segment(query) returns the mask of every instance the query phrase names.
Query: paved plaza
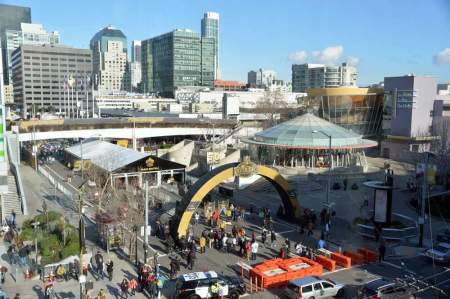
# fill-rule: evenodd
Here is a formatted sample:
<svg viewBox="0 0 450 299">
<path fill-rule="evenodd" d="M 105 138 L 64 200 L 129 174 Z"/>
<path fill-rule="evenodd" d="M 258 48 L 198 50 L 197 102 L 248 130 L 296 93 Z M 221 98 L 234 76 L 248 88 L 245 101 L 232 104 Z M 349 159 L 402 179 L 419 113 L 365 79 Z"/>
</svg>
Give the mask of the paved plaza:
<svg viewBox="0 0 450 299">
<path fill-rule="evenodd" d="M 347 284 L 345 298 L 354 298 L 358 287 L 366 282 L 381 277 L 397 278 L 413 272 L 417 277 L 425 277 L 445 270 L 440 264 L 434 268 L 427 260 L 417 257 L 417 248 L 414 243 L 415 239 L 405 243 L 389 243 L 386 263 L 356 266 L 349 269 L 340 269 L 334 273 L 326 273 L 325 277 Z M 298 226 L 275 217 L 273 225 L 278 237 L 274 247 L 260 244 L 256 261 L 248 261 L 233 252 L 226 252 L 208 247 L 203 255 L 198 252 L 193 271 L 214 270 L 220 274 L 236 275 L 237 266 L 240 262 L 252 264 L 276 257 L 281 246 L 287 237 L 294 244 L 298 242 L 315 249 L 322 227 L 316 226 L 313 236 L 298 233 Z M 361 188 L 359 190 L 337 191 L 330 192 L 330 201 L 335 203 L 336 216 L 332 220 L 330 235 L 327 245 L 332 250 L 366 247 L 376 250 L 378 245 L 375 241 L 360 237 L 353 229 L 351 221 L 362 213 L 360 208 L 368 191 Z M 31 215 L 40 214 L 44 197 L 50 209 L 63 212 L 72 224 L 76 224 L 78 219 L 74 203 L 54 189 L 46 179 L 28 166 L 21 166 Z M 102 287 L 107 293 L 107 298 L 119 298 L 118 285 L 123 278 L 137 277 L 134 262 L 123 256 L 110 251 L 110 254 L 104 253 L 105 260 L 111 258 L 115 263 L 113 279 L 110 283 L 107 279 L 99 280 L 89 272 L 88 281 L 94 281 L 94 289 L 89 293 L 94 297 Z M 1 263 L 7 267 L 8 271 L 3 289 L 12 297 L 19 292 L 22 298 L 43 298 L 43 282 L 38 279 L 25 280 L 19 269 L 16 271 L 8 262 L 4 253 L 8 245 L 4 243 L 0 245 Z M 235 197 L 236 204 L 244 206 L 248 210 L 250 206 L 269 208 L 274 215 L 280 204 L 276 191 L 261 179 L 244 190 L 238 191 Z M 301 206 L 320 211 L 326 196 L 321 184 L 308 182 L 307 176 L 301 176 L 299 181 L 294 182 L 301 191 L 300 200 Z M 152 254 L 158 251 L 162 274 L 167 276 L 169 272 L 169 256 L 164 242 L 151 235 L 149 242 Z M 79 298 L 79 284 L 73 279 L 66 282 L 56 282 L 55 289 L 57 298 Z M 255 232 L 259 243 L 262 223 L 257 214 L 252 214 L 235 224 L 245 228 L 248 236 Z M 407 205 L 408 194 L 399 188 L 394 193 L 394 209 L 400 209 L 410 217 L 416 212 Z M 99 249 L 95 241 L 95 225 L 88 221 L 87 230 L 87 250 L 95 252 Z M 271 289 L 263 292 L 245 295 L 251 297 L 272 298 L 280 295 L 281 289 Z M 202 217 L 200 224 L 191 226 L 195 237 L 199 237 L 202 231 L 208 229 Z M 170 298 L 173 294 L 173 282 L 167 281 L 162 294 L 162 298 Z M 445 279 L 450 279 L 450 272 L 438 278 L 444 281 L 441 287 L 450 289 Z M 181 273 L 193 272 L 186 268 L 187 264 L 184 259 L 181 264 Z M 433 294 L 429 291 L 419 295 L 419 297 L 428 298 Z M 406 178 L 408 170 L 398 168 L 399 178 L 403 171 Z M 433 226 L 443 225 L 439 220 L 433 219 Z M 146 294 L 138 293 L 134 298 L 146 298 Z M 139 248 L 139 256 L 142 260 L 142 244 Z M 226 229 L 231 232 L 231 225 Z"/>
</svg>

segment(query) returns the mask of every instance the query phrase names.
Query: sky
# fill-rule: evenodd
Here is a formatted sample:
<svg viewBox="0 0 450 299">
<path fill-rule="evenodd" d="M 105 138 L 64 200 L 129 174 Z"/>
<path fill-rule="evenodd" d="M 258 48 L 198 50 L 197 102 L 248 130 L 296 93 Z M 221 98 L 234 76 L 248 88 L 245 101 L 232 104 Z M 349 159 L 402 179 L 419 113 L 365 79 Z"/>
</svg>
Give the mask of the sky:
<svg viewBox="0 0 450 299">
<path fill-rule="evenodd" d="M 31 7 L 33 23 L 41 23 L 48 31 L 59 30 L 63 44 L 77 47 L 88 48 L 91 37 L 99 30 L 108 24 L 121 29 L 128 38 L 129 48 L 132 40 L 150 38 L 177 28 L 188 28 L 200 33 L 200 21 L 205 11 L 214 11 L 220 13 L 220 66 L 222 79 L 247 81 L 247 71 L 260 68 L 276 70 L 280 79 L 290 80 L 292 63 L 322 63 L 337 64 L 345 61 L 358 67 L 358 86 L 381 82 L 385 76 L 396 76 L 410 74 L 436 76 L 438 82 L 450 82 L 450 0 L 292 0 L 95 0 L 20 0 L 0 2 Z"/>
</svg>

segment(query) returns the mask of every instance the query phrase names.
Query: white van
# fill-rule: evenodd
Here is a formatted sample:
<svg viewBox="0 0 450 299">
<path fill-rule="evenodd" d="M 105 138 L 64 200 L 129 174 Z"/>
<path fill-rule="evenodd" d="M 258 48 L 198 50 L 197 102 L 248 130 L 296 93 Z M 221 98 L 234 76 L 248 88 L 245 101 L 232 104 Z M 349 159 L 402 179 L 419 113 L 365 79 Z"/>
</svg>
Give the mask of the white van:
<svg viewBox="0 0 450 299">
<path fill-rule="evenodd" d="M 303 298 L 310 299 L 318 299 L 332 297 L 336 296 L 341 297 L 344 293 L 344 289 L 345 285 L 336 283 L 329 279 L 323 279 L 317 276 L 309 276 L 298 279 L 289 281 L 288 285 L 283 294 L 288 298 L 293 299 Z"/>
</svg>

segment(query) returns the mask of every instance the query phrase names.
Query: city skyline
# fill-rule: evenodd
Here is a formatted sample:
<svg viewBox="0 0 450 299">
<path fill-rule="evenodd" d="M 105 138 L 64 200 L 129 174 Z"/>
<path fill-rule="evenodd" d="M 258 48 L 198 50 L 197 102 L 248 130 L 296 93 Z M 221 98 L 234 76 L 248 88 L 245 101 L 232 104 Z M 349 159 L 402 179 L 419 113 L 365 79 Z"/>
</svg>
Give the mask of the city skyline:
<svg viewBox="0 0 450 299">
<path fill-rule="evenodd" d="M 221 15 L 220 38 L 220 68 L 223 79 L 246 81 L 247 72 L 252 69 L 262 68 L 276 70 L 282 80 L 290 80 L 292 64 L 304 62 L 338 64 L 345 61 L 358 67 L 358 86 L 381 82 L 385 76 L 398 76 L 410 73 L 435 76 L 439 82 L 450 82 L 450 46 L 444 37 L 450 35 L 450 2 L 442 0 L 426 3 L 418 1 L 381 1 L 365 4 L 363 8 L 354 1 L 328 1 L 326 10 L 319 4 L 303 1 L 285 1 L 283 6 L 276 3 L 267 3 L 263 6 L 256 6 L 254 1 L 239 3 L 232 1 L 183 2 L 174 0 L 152 2 L 136 1 L 130 4 L 119 1 L 98 1 L 93 4 L 84 0 L 69 10 L 64 4 L 50 1 L 38 1 L 16 0 L 3 3 L 31 7 L 33 22 L 60 32 L 62 44 L 88 49 L 90 37 L 100 29 L 110 24 L 123 31 L 128 41 L 149 39 L 177 28 L 187 28 L 200 33 L 200 20 L 207 11 L 217 12 Z M 76 20 L 89 19 L 89 23 L 77 24 Z M 404 13 L 407 6 L 408 14 Z"/>
</svg>

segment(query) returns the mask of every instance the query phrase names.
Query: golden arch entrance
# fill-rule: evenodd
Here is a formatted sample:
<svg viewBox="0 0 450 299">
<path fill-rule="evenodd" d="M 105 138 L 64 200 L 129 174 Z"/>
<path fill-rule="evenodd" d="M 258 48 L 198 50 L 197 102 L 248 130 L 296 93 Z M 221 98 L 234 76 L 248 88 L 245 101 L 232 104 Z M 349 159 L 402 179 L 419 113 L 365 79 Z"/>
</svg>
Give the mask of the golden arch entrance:
<svg viewBox="0 0 450 299">
<path fill-rule="evenodd" d="M 237 176 L 246 177 L 256 174 L 262 176 L 274 186 L 281 198 L 282 204 L 284 208 L 286 218 L 291 219 L 297 217 L 300 210 L 299 205 L 295 197 L 289 195 L 289 183 L 281 175 L 277 170 L 265 166 L 253 164 L 247 157 L 242 163 L 229 163 L 216 168 L 197 180 L 195 184 L 190 188 L 183 201 L 177 208 L 172 224 L 176 230 L 178 238 L 185 236 L 193 214 L 207 194 L 222 182 L 226 180 Z"/>
</svg>

